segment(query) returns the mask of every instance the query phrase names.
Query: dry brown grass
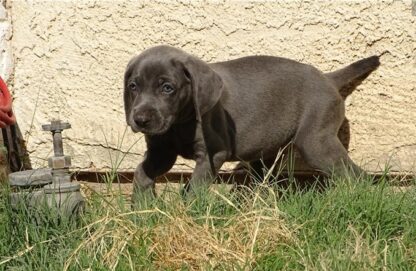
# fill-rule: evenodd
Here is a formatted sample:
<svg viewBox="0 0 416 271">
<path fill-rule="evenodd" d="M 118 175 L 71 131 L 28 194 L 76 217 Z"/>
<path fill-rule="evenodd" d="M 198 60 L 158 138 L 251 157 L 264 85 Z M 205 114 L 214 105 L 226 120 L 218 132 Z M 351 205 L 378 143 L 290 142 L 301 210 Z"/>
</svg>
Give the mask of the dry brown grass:
<svg viewBox="0 0 416 271">
<path fill-rule="evenodd" d="M 255 265 L 256 260 L 275 247 L 279 243 L 292 241 L 292 233 L 287 227 L 279 212 L 268 210 L 255 210 L 244 213 L 239 213 L 233 216 L 227 217 L 200 217 L 199 220 L 205 220 L 200 224 L 195 219 L 190 217 L 184 212 L 180 215 L 173 217 L 165 223 L 159 225 L 152 230 L 153 235 L 152 240 L 153 241 L 152 250 L 155 255 L 155 263 L 161 268 L 171 268 L 175 269 L 185 266 L 193 270 L 200 270 L 207 267 L 223 267 L 244 266 L 249 269 Z M 213 220 L 226 220 L 223 226 L 215 226 Z"/>
<path fill-rule="evenodd" d="M 79 263 L 78 257 L 86 254 L 95 259 L 99 259 L 111 270 L 116 270 L 120 256 L 129 259 L 131 270 L 137 270 L 137 264 L 133 263 L 131 251 L 144 243 L 148 244 L 145 257 L 152 259 L 152 267 L 161 270 L 168 269 L 175 270 L 185 267 L 189 270 L 200 270 L 216 268 L 225 269 L 241 268 L 249 270 L 256 266 L 256 261 L 280 243 L 289 243 L 294 242 L 294 230 L 290 229 L 277 207 L 264 199 L 257 193 L 245 199 L 245 203 L 238 206 L 224 194 L 213 190 L 216 200 L 221 201 L 234 211 L 223 214 L 212 214 L 209 203 L 205 214 L 196 215 L 189 212 L 192 203 L 186 203 L 181 199 L 170 196 L 165 197 L 169 200 L 161 206 L 171 206 L 166 208 L 155 207 L 151 209 L 131 212 L 121 212 L 115 206 L 111 206 L 105 214 L 95 221 L 84 227 L 85 238 L 67 259 L 64 270 L 72 269 L 70 267 Z M 152 216 L 157 218 L 157 223 L 145 223 Z M 139 218 L 141 223 L 134 222 L 133 217 Z"/>
</svg>

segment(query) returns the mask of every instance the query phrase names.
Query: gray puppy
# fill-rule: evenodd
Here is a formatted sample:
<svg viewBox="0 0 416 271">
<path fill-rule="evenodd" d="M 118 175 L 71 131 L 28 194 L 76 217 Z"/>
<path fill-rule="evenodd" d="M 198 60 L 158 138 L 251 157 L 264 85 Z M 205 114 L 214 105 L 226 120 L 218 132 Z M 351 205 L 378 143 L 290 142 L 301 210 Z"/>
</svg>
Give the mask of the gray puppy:
<svg viewBox="0 0 416 271">
<path fill-rule="evenodd" d="M 314 67 L 284 58 L 268 56 L 250 56 L 224 62 L 208 64 L 182 50 L 167 46 L 158 46 L 146 50 L 129 62 L 124 77 L 124 102 L 127 123 L 133 131 L 144 133 L 147 145 L 147 151 L 144 160 L 136 169 L 134 179 L 135 195 L 155 186 L 155 178 L 170 170 L 179 155 L 187 159 L 193 159 L 197 162 L 187 189 L 198 184 L 209 183 L 225 161 L 255 161 L 274 158 L 280 148 L 291 142 L 295 145 L 308 164 L 314 168 L 328 173 L 333 170 L 341 174 L 348 168 L 352 173 L 359 174 L 363 171 L 349 158 L 347 152 L 337 137 L 338 131 L 344 119 L 344 99 L 339 92 L 354 88 L 374 70 L 379 66 L 379 56 L 374 56 L 361 60 L 335 72 L 323 73 Z"/>
</svg>

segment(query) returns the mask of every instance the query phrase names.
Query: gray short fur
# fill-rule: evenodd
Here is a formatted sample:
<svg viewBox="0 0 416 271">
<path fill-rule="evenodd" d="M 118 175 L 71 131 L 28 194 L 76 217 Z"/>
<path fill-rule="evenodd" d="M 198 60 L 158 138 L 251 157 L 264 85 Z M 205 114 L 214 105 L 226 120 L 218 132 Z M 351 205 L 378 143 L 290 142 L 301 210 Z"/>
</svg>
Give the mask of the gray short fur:
<svg viewBox="0 0 416 271">
<path fill-rule="evenodd" d="M 363 59 L 335 72 L 323 73 L 314 67 L 284 58 L 269 56 L 250 56 L 228 61 L 209 64 L 181 50 L 168 46 L 157 46 L 144 51 L 130 61 L 125 72 L 124 85 L 124 103 L 127 123 L 134 132 L 141 132 L 145 134 L 147 149 L 144 161 L 136 168 L 134 180 L 136 194 L 153 187 L 155 178 L 171 169 L 178 155 L 197 161 L 189 186 L 193 187 L 196 183 L 209 183 L 225 161 L 252 161 L 274 158 L 280 148 L 291 142 L 295 145 L 309 165 L 325 172 L 333 171 L 342 172 L 346 165 L 354 173 L 359 174 L 363 171 L 349 158 L 347 152 L 337 137 L 337 133 L 344 118 L 344 100 L 340 93 L 341 90 L 351 93 L 354 88 L 374 70 L 379 66 L 379 56 L 374 56 Z"/>
</svg>

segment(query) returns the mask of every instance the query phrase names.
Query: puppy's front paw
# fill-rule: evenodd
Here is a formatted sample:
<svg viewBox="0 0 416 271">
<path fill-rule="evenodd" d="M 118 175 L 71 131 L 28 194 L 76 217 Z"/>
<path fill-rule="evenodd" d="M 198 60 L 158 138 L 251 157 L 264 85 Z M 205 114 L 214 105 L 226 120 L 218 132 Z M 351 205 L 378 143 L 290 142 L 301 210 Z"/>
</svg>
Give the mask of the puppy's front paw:
<svg viewBox="0 0 416 271">
<path fill-rule="evenodd" d="M 210 195 L 210 186 L 209 184 L 205 184 L 197 183 L 199 184 L 192 183 L 188 183 L 180 190 L 180 194 L 182 197 L 183 201 L 190 203 L 190 202 L 202 200 L 206 198 Z"/>
<path fill-rule="evenodd" d="M 183 201 L 188 201 L 193 199 L 194 197 L 195 199 L 195 194 L 193 190 L 191 187 L 190 183 L 188 182 L 179 190 L 181 191 L 179 191 Z"/>
<path fill-rule="evenodd" d="M 151 209 L 156 198 L 156 195 L 154 189 L 148 189 L 144 191 L 139 191 L 135 190 L 132 195 L 131 200 L 131 206 L 132 210 L 144 210 Z"/>
</svg>

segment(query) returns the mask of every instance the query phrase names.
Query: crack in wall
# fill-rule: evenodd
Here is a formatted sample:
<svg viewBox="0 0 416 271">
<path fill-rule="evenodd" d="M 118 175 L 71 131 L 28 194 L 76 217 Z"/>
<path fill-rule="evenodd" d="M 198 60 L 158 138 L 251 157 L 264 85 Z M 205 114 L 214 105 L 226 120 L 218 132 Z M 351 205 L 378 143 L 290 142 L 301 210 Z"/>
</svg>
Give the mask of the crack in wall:
<svg viewBox="0 0 416 271">
<path fill-rule="evenodd" d="M 394 147 L 395 150 L 405 148 L 412 147 L 416 147 L 416 143 L 410 143 L 408 144 L 404 144 L 397 146 Z"/>
<path fill-rule="evenodd" d="M 107 146 L 101 143 L 89 143 L 81 142 L 76 140 L 68 139 L 68 140 L 76 143 L 77 144 L 84 146 L 96 147 L 100 147 L 106 149 L 119 152 L 123 154 L 130 155 L 136 155 L 141 157 L 145 156 L 141 153 L 140 153 L 129 151 L 125 151 L 117 147 L 109 146 L 107 144 Z"/>
</svg>

